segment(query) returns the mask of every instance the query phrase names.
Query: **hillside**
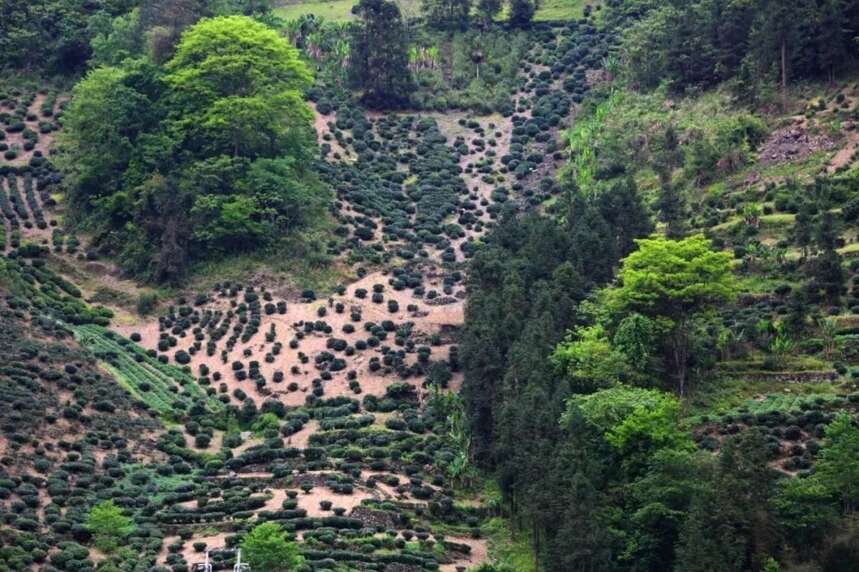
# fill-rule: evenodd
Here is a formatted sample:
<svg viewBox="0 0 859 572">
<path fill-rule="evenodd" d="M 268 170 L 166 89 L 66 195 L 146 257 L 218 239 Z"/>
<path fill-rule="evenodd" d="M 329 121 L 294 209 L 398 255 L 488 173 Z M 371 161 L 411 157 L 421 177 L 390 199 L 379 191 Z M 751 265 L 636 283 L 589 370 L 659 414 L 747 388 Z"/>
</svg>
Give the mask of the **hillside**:
<svg viewBox="0 0 859 572">
<path fill-rule="evenodd" d="M 46 43 L 41 77 L 33 73 L 34 42 L 0 69 L 0 210 L 3 222 L 0 265 L 0 570 L 172 572 L 232 568 L 240 557 L 253 571 L 528 572 L 586 570 L 850 570 L 859 565 L 855 510 L 859 503 L 859 258 L 859 81 L 854 68 L 859 10 L 850 3 L 797 3 L 797 12 L 780 12 L 762 2 L 717 10 L 709 4 L 659 6 L 636 0 L 473 3 L 389 1 L 95 3 L 80 11 L 39 0 L 77 42 Z M 20 46 L 20 27 L 0 24 L 0 46 Z M 839 17 L 843 36 L 819 40 Z"/>
</svg>

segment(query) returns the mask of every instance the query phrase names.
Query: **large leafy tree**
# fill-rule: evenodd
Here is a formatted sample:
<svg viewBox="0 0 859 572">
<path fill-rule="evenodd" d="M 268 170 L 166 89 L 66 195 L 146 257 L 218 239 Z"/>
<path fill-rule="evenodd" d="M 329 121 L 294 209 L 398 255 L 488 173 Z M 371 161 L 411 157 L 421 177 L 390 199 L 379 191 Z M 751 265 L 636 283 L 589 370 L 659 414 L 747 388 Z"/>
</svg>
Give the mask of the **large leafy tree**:
<svg viewBox="0 0 859 572">
<path fill-rule="evenodd" d="M 655 452 L 662 449 L 683 450 L 688 451 L 694 448 L 689 436 L 679 428 L 680 402 L 671 395 L 660 391 L 618 385 L 589 395 L 577 396 L 569 400 L 562 421 L 568 423 L 576 415 L 581 415 L 584 420 L 598 429 L 608 444 L 621 453 L 628 470 L 634 474 L 642 470 Z"/>
<path fill-rule="evenodd" d="M 287 540 L 285 531 L 276 523 L 267 522 L 256 526 L 244 537 L 241 544 L 242 554 L 253 570 L 263 570 L 269 572 L 289 572 L 298 569 L 303 564 L 303 559 L 299 554 L 296 544 Z"/>
<path fill-rule="evenodd" d="M 401 108 L 408 103 L 413 84 L 411 73 L 408 66 L 408 37 L 398 5 L 388 0 L 363 0 L 352 9 L 358 17 L 358 22 L 352 27 L 352 35 L 349 74 L 350 84 L 355 88 L 362 91 L 362 100 L 366 105 L 376 108 Z"/>
<path fill-rule="evenodd" d="M 709 240 L 699 235 L 680 240 L 671 240 L 660 237 L 638 240 L 639 249 L 624 260 L 618 278 L 618 285 L 610 289 L 607 300 L 613 314 L 621 318 L 634 312 L 650 318 L 664 334 L 666 342 L 666 360 L 675 378 L 675 388 L 682 396 L 686 386 L 687 368 L 696 318 L 703 316 L 721 304 L 732 300 L 737 292 L 737 285 L 730 266 L 731 254 L 712 250 Z"/>
<path fill-rule="evenodd" d="M 117 548 L 121 540 L 133 530 L 132 521 L 122 513 L 122 509 L 110 501 L 106 501 L 93 506 L 88 516 L 86 525 L 89 532 L 93 535 L 97 547 L 104 552 L 111 552 Z"/>
<path fill-rule="evenodd" d="M 174 57 L 162 67 L 146 59 L 122 59 L 118 66 L 97 68 L 78 85 L 65 117 L 63 166 L 70 173 L 71 195 L 76 215 L 94 227 L 98 246 L 119 256 L 128 271 L 157 281 L 176 279 L 190 262 L 209 253 L 228 253 L 267 246 L 323 215 L 329 196 L 310 169 L 315 143 L 310 111 L 301 94 L 312 78 L 293 47 L 269 27 L 247 16 L 207 18 L 185 30 Z"/>
<path fill-rule="evenodd" d="M 302 98 L 303 89 L 309 86 L 312 78 L 307 68 L 299 58 L 298 51 L 272 29 L 248 17 L 232 16 L 202 20 L 183 35 L 174 57 L 166 66 L 166 79 L 173 91 L 173 115 L 179 130 L 186 134 L 195 151 L 255 158 L 261 156 L 271 157 L 282 151 L 287 143 L 293 153 L 304 147 L 293 140 L 297 137 L 308 138 L 311 113 Z"/>
<path fill-rule="evenodd" d="M 155 128 L 162 116 L 155 100 L 162 94 L 156 70 L 146 63 L 134 62 L 123 68 L 104 67 L 92 71 L 75 86 L 69 106 L 64 115 L 64 128 L 59 138 L 64 150 L 59 162 L 72 176 L 72 200 L 84 207 L 90 207 L 89 200 L 115 192 L 135 153 L 135 149 L 142 135 Z"/>
</svg>

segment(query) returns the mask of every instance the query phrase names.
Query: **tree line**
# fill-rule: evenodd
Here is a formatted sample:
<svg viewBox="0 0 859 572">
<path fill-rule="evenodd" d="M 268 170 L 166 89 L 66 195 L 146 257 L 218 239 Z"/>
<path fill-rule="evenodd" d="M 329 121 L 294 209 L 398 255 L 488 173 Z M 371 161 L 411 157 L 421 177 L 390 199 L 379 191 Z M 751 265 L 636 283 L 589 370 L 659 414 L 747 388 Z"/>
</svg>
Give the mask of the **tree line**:
<svg viewBox="0 0 859 572">
<path fill-rule="evenodd" d="M 695 436 L 683 419 L 681 397 L 688 392 L 690 379 L 702 380 L 719 358 L 718 307 L 729 305 L 738 292 L 728 253 L 718 251 L 700 234 L 676 239 L 648 235 L 654 230 L 633 182 L 619 182 L 589 198 L 574 190 L 557 219 L 534 214 L 506 217 L 472 260 L 461 357 L 465 378 L 463 390 L 476 464 L 497 475 L 510 516 L 531 542 L 539 568 L 552 572 L 579 570 L 668 570 L 699 572 L 781 569 L 779 562 L 815 566 L 824 570 L 848 570 L 859 561 L 854 521 L 859 479 L 859 430 L 849 413 L 836 414 L 828 426 L 814 429 L 823 443 L 806 445 L 819 448 L 814 472 L 791 478 L 770 468 L 774 445 L 769 428 L 783 417 L 751 416 L 744 432 L 726 427 L 722 441 Z M 800 427 L 787 427 L 788 439 L 798 438 Z M 822 418 L 818 412 L 799 423 Z"/>
<path fill-rule="evenodd" d="M 753 0 L 746 2 L 727 0 L 683 0 L 661 3 L 644 0 L 607 0 L 604 12 L 605 24 L 615 30 L 620 38 L 619 54 L 623 65 L 634 85 L 648 89 L 665 82 L 672 90 L 681 92 L 689 88 L 705 88 L 729 81 L 739 96 L 749 99 L 764 95 L 776 85 L 784 89 L 795 82 L 807 79 L 831 79 L 849 67 L 859 54 L 859 45 L 855 40 L 859 31 L 859 4 L 849 0 Z"/>
<path fill-rule="evenodd" d="M 137 0 L 95 0 L 83 2 L 76 0 L 9 0 L 0 10 L 0 69 L 12 69 L 51 75 L 73 76 L 85 72 L 92 56 L 99 49 L 94 43 L 95 38 L 111 36 L 116 18 L 125 18 L 126 27 L 130 22 L 126 16 L 136 9 L 140 16 L 133 23 L 138 43 L 144 43 L 157 50 L 174 45 L 181 31 L 201 18 L 237 14 L 272 20 L 271 3 L 267 0 L 156 0 L 141 2 Z"/>
</svg>

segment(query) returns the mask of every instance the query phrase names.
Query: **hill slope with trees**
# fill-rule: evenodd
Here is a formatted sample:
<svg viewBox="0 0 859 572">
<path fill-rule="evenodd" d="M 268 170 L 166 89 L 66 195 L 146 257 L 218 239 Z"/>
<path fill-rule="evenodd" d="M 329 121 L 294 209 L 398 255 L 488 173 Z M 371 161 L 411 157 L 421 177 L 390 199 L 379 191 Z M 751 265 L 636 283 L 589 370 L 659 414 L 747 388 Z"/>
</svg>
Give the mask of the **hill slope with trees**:
<svg viewBox="0 0 859 572">
<path fill-rule="evenodd" d="M 208 559 L 214 569 L 230 569 L 241 559 L 255 571 L 518 572 L 594 570 L 759 571 L 839 571 L 859 567 L 856 509 L 859 502 L 859 261 L 859 93 L 855 72 L 859 7 L 843 0 L 774 2 L 608 0 L 340 1 L 175 0 L 80 3 L 52 0 L 11 5 L 0 21 L 0 152 L 0 396 L 0 568 L 15 571 L 187 572 Z"/>
</svg>

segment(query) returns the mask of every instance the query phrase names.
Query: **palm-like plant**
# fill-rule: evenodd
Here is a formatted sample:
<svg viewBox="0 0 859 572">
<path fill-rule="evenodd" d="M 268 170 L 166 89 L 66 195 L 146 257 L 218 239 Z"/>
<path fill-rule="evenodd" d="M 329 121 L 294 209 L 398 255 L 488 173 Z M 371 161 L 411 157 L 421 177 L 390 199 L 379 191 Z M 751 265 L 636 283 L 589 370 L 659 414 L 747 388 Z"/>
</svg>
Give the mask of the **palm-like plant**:
<svg viewBox="0 0 859 572">
<path fill-rule="evenodd" d="M 823 318 L 817 321 L 823 343 L 823 350 L 825 355 L 830 359 L 836 356 L 840 351 L 841 344 L 837 337 L 838 329 L 837 322 L 831 318 Z"/>
</svg>

